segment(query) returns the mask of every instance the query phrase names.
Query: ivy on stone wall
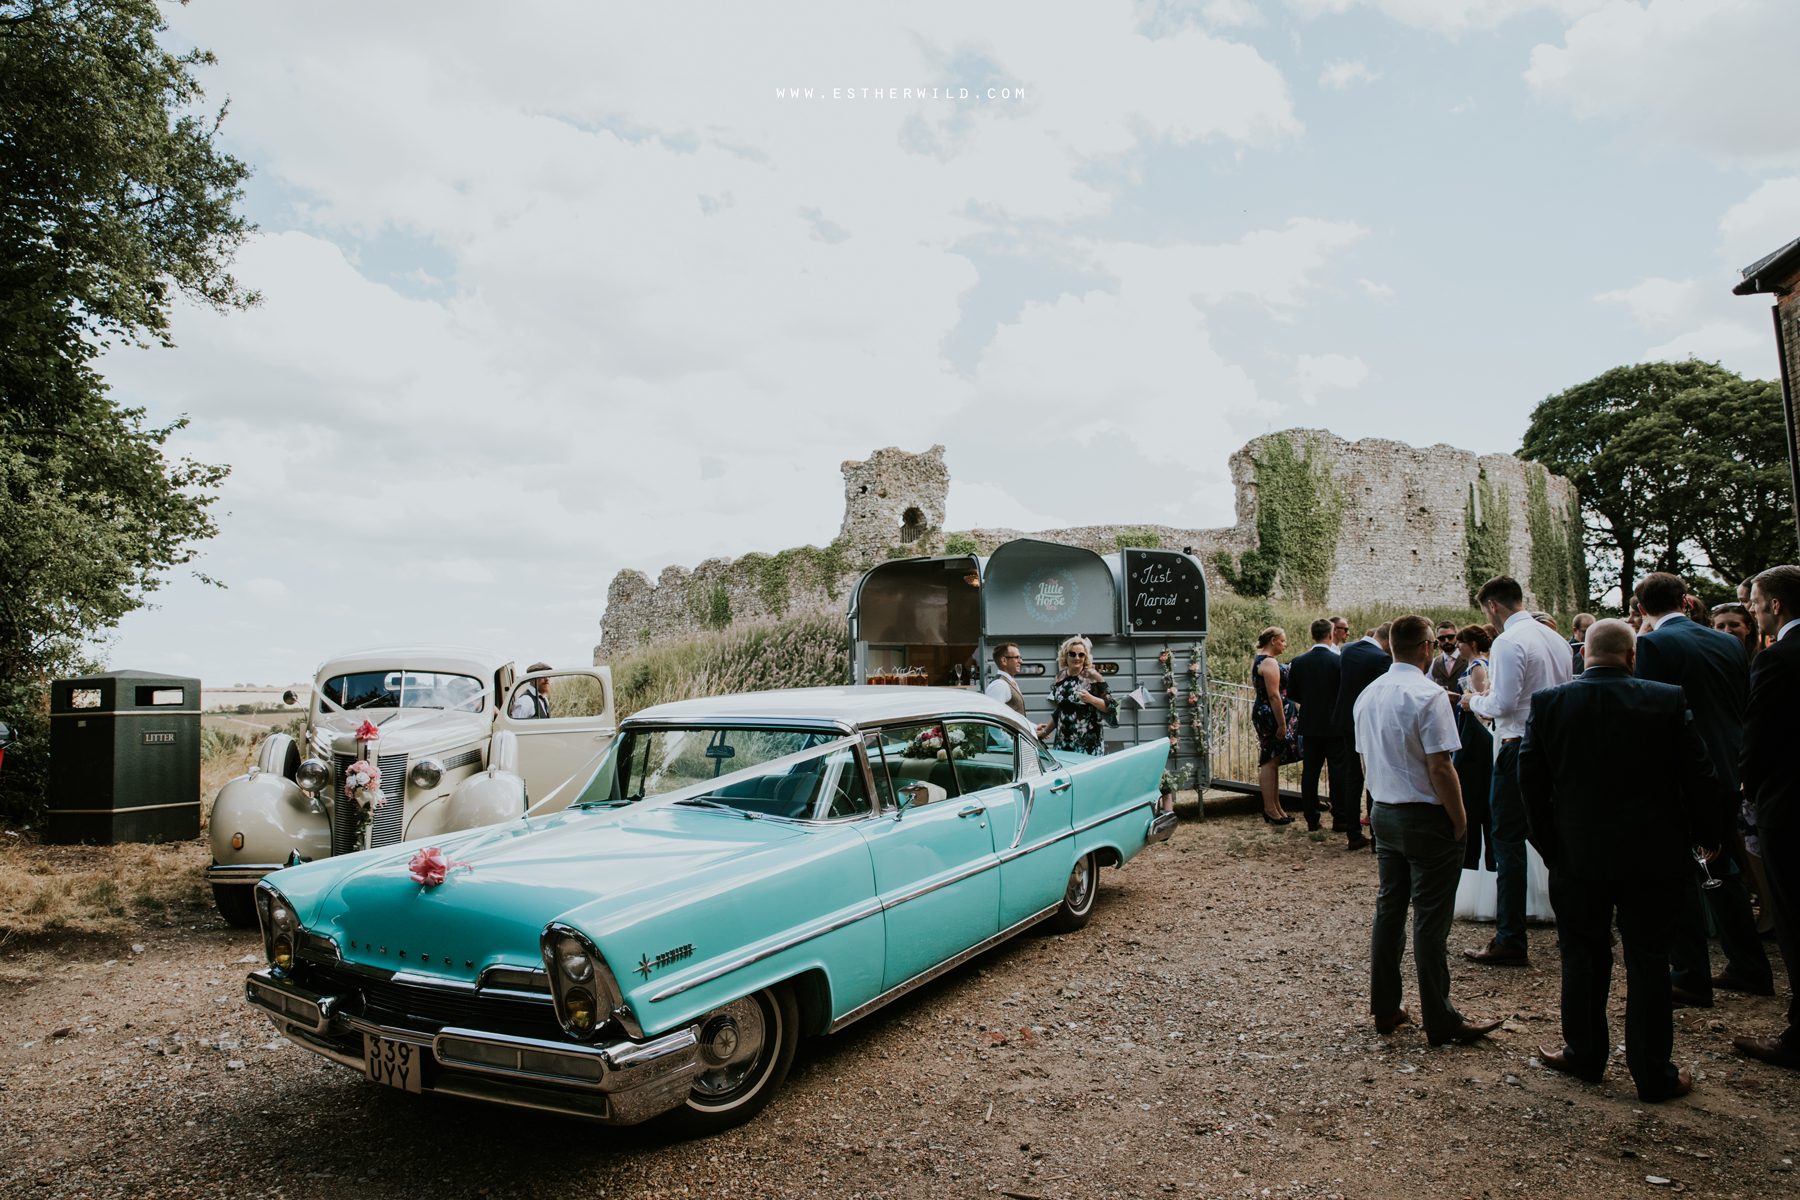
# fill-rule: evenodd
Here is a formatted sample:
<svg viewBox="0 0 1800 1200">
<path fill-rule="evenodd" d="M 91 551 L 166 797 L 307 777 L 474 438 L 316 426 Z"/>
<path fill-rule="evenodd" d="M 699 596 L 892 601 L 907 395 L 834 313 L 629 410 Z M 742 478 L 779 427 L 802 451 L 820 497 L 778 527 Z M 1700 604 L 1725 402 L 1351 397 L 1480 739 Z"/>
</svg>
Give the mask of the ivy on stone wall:
<svg viewBox="0 0 1800 1200">
<path fill-rule="evenodd" d="M 722 629 L 730 624 L 732 617 L 729 589 L 723 583 L 716 583 L 710 587 L 695 585 L 689 588 L 686 599 L 689 611 L 704 627 Z"/>
<path fill-rule="evenodd" d="M 1465 578 L 1472 605 L 1476 593 L 1489 578 L 1511 572 L 1510 507 L 1510 486 L 1504 483 L 1496 490 L 1485 469 L 1481 469 L 1465 506 Z"/>
<path fill-rule="evenodd" d="M 839 579 L 853 568 L 849 552 L 849 540 L 840 536 L 823 549 L 811 545 L 784 550 L 774 555 L 746 554 L 737 564 L 740 569 L 754 573 L 755 586 L 769 614 L 779 617 L 786 612 L 795 586 L 821 591 L 835 601 L 839 596 L 837 586 Z"/>
<path fill-rule="evenodd" d="M 1253 462 L 1257 497 L 1257 548 L 1244 553 L 1235 564 L 1227 551 L 1217 553 L 1214 564 L 1231 588 L 1242 596 L 1267 596 L 1279 589 L 1283 595 L 1310 604 L 1325 604 L 1348 498 L 1337 484 L 1329 457 L 1315 438 L 1307 438 L 1303 447 L 1297 447 L 1291 435 L 1265 437 Z"/>
<path fill-rule="evenodd" d="M 1561 615 L 1573 613 L 1579 595 L 1585 601 L 1585 587 L 1577 590 L 1570 551 L 1570 522 L 1567 515 L 1551 503 L 1548 486 L 1548 470 L 1540 464 L 1532 463 L 1526 467 L 1527 483 L 1526 512 L 1528 532 L 1531 540 L 1529 585 L 1541 609 Z"/>
<path fill-rule="evenodd" d="M 1147 527 L 1123 530 L 1115 535 L 1116 547 L 1121 550 L 1128 548 L 1142 548 L 1155 549 L 1161 547 L 1161 537 L 1156 530 Z"/>
<path fill-rule="evenodd" d="M 979 545 L 973 537 L 963 533 L 952 533 L 946 539 L 944 545 L 944 554 L 949 555 L 975 555 L 979 553 L 980 549 Z"/>
</svg>

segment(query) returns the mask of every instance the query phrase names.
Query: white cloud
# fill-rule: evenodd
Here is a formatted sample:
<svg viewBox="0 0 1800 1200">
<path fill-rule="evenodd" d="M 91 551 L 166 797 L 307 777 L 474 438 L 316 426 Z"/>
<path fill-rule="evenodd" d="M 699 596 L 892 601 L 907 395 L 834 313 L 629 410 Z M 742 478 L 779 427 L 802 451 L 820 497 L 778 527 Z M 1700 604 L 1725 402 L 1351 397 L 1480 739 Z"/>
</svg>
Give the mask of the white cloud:
<svg viewBox="0 0 1800 1200">
<path fill-rule="evenodd" d="M 1643 349 L 1641 361 L 1668 361 L 1696 357 L 1717 362 L 1748 377 L 1773 378 L 1779 373 L 1765 298 L 1735 297 L 1730 289 L 1742 279 L 1739 270 L 1791 240 L 1800 229 L 1800 177 L 1767 180 L 1722 216 L 1714 269 L 1682 281 L 1659 277 L 1646 278 L 1632 287 L 1608 291 L 1593 297 L 1599 303 L 1624 307 L 1645 331 L 1661 340 Z"/>
<path fill-rule="evenodd" d="M 1381 78 L 1381 72 L 1372 72 L 1361 60 L 1341 61 L 1328 62 L 1318 81 L 1322 87 L 1335 90 L 1342 90 L 1357 84 L 1365 84 Z"/>
<path fill-rule="evenodd" d="M 1330 13 L 1343 13 L 1358 7 L 1371 8 L 1390 18 L 1405 24 L 1453 34 L 1466 30 L 1492 28 L 1511 18 L 1545 11 L 1567 19 L 1600 7 L 1607 0 L 1286 0 L 1289 7 L 1309 17 Z"/>
<path fill-rule="evenodd" d="M 302 11 L 203 3 L 171 12 L 171 43 L 200 43 L 219 54 L 208 88 L 232 100 L 232 151 L 256 165 L 265 229 L 241 253 L 238 274 L 268 297 L 263 309 L 228 317 L 182 308 L 175 351 L 114 351 L 103 364 L 121 399 L 194 418 L 174 449 L 233 467 L 205 570 L 239 585 L 219 593 L 177 578 L 158 612 L 129 618 L 121 652 L 148 663 L 207 631 L 208 673 L 294 676 L 342 646 L 388 638 L 487 641 L 506 651 L 578 662 L 599 635 L 592 621 L 614 571 L 831 539 L 841 511 L 836 463 L 883 445 L 986 445 L 960 417 L 1000 396 L 1028 405 L 1055 453 L 1076 453 L 1096 399 L 1013 354 L 1054 326 L 1053 354 L 1089 384 L 1134 392 L 1132 412 L 1231 445 L 1225 411 L 1264 411 L 1249 379 L 1210 345 L 1196 303 L 1250 303 L 1293 321 L 1335 252 L 1361 231 L 1323 215 L 1204 248 L 1096 244 L 1073 232 L 1116 204 L 1107 174 L 1149 145 L 1282 146 L 1302 134 L 1285 80 L 1253 47 L 1192 27 L 1146 36 L 1125 0 L 1077 6 L 1046 22 L 1028 5 L 971 8 L 946 1 L 873 10 L 823 6 L 778 17 L 726 4 L 693 13 L 548 3 L 509 23 L 470 3 L 415 8 L 325 3 Z M 1118 292 L 1035 305 L 996 338 L 973 381 L 945 362 L 942 346 L 977 278 L 961 239 L 1007 225 L 1028 224 L 1053 252 L 1100 263 L 1122 280 Z M 975 93 L 969 104 L 872 98 L 859 89 L 956 86 Z M 776 87 L 858 88 L 857 100 L 776 100 Z M 278 623 L 267 618 L 263 580 L 283 579 L 297 600 Z M 1230 512 L 1210 479 L 1192 487 L 1198 503 Z M 1000 496 L 958 490 L 976 510 L 1007 511 Z M 1024 101 L 986 100 L 987 86 L 1024 89 Z M 1148 442 L 1167 462 L 1173 435 Z"/>
<path fill-rule="evenodd" d="M 1363 278 L 1357 278 L 1354 282 L 1361 287 L 1369 298 L 1380 301 L 1392 299 L 1394 295 L 1394 290 L 1391 286 Z"/>
<path fill-rule="evenodd" d="M 1751 166 L 1790 165 L 1800 160 L 1800 108 L 1791 102 L 1780 82 L 1791 74 L 1794 47 L 1800 44 L 1800 5 L 1788 0 L 1613 0 L 1569 26 L 1562 46 L 1540 45 L 1534 49 L 1524 79 L 1541 98 L 1565 104 L 1577 117 L 1619 120 L 1630 125 L 1632 141 L 1655 149 L 1688 151 L 1718 162 Z"/>
<path fill-rule="evenodd" d="M 1320 393 L 1328 388 L 1354 389 L 1369 376 L 1369 369 L 1359 357 L 1328 353 L 1321 355 L 1300 354 L 1297 359 L 1295 376 L 1297 388 L 1305 404 L 1314 405 Z"/>
<path fill-rule="evenodd" d="M 1072 523 L 1064 516 L 1040 513 L 1026 506 L 998 484 L 966 481 L 952 478 L 946 503 L 946 528 L 954 530 L 976 528 L 1008 528 L 1027 532 L 1066 527 Z"/>
<path fill-rule="evenodd" d="M 290 595 L 287 585 L 279 580 L 263 577 L 246 580 L 242 586 L 246 594 L 255 600 L 265 603 L 278 603 L 286 601 Z"/>
</svg>

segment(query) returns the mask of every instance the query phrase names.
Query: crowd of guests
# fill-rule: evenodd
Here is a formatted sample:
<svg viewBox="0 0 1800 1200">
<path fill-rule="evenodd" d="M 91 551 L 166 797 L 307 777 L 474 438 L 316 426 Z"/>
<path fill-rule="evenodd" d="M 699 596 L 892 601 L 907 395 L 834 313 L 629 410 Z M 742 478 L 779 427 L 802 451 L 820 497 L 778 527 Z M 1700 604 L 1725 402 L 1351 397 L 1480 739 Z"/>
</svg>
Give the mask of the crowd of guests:
<svg viewBox="0 0 1800 1200">
<path fill-rule="evenodd" d="M 1624 620 L 1579 615 L 1567 640 L 1551 616 L 1525 609 L 1523 587 L 1508 575 L 1489 580 L 1475 596 L 1487 623 L 1462 625 L 1406 615 L 1351 640 L 1342 617 L 1311 622 L 1312 647 L 1284 666 L 1285 630 L 1263 630 L 1252 669 L 1265 821 L 1286 824 L 1277 779 L 1283 764 L 1302 764 L 1301 808 L 1309 829 L 1322 828 L 1319 775 L 1328 768 L 1331 823 L 1352 851 L 1373 846 L 1380 876 L 1371 949 L 1371 1008 L 1379 1033 L 1415 1022 L 1400 1000 L 1406 914 L 1412 909 L 1422 1024 L 1431 1044 L 1478 1039 L 1500 1023 L 1468 1021 L 1450 1002 L 1447 942 L 1461 872 L 1487 860 L 1495 873 L 1495 934 L 1486 946 L 1463 951 L 1466 961 L 1498 969 L 1529 964 L 1526 899 L 1529 845 L 1546 868 L 1561 950 L 1563 1046 L 1540 1050 L 1547 1067 L 1597 1081 L 1612 1057 L 1606 1018 L 1616 922 L 1627 978 L 1625 1063 L 1643 1101 L 1660 1101 L 1691 1090 L 1690 1073 L 1672 1064 L 1674 1005 L 1711 1007 L 1715 990 L 1772 996 L 1775 980 L 1750 897 L 1753 889 L 1789 965 L 1800 942 L 1800 629 L 1800 567 L 1781 565 L 1743 582 L 1737 601 L 1707 608 L 1675 574 L 1654 573 L 1637 584 Z M 1800 999 L 1794 999 L 1780 1035 L 1737 1037 L 1740 1052 L 1800 1070 Z M 1707 932 L 1709 914 L 1726 961 L 1714 971 Z"/>
</svg>

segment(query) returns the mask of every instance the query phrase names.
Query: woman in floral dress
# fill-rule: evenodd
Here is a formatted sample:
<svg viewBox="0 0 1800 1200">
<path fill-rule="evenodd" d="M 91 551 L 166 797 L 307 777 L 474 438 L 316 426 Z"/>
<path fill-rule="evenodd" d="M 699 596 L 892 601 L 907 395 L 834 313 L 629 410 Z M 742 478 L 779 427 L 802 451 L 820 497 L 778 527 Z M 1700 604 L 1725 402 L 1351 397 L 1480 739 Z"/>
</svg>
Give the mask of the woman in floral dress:
<svg viewBox="0 0 1800 1200">
<path fill-rule="evenodd" d="M 1259 741 L 1259 781 L 1264 807 L 1263 817 L 1269 824 L 1286 825 L 1295 819 L 1282 808 L 1279 793 L 1279 770 L 1281 765 L 1298 761 L 1300 757 L 1297 730 L 1297 707 L 1288 695 L 1288 667 L 1278 661 L 1287 644 L 1285 632 L 1278 627 L 1269 627 L 1260 634 L 1252 672 L 1255 697 L 1251 719 Z"/>
<path fill-rule="evenodd" d="M 1102 677 L 1091 665 L 1091 645 L 1083 637 L 1073 637 L 1063 643 L 1058 652 L 1059 672 L 1049 692 L 1054 708 L 1051 721 L 1038 727 L 1039 735 L 1062 749 L 1093 755 L 1104 754 L 1104 726 L 1110 720 L 1116 723 L 1116 701 L 1111 698 Z"/>
</svg>

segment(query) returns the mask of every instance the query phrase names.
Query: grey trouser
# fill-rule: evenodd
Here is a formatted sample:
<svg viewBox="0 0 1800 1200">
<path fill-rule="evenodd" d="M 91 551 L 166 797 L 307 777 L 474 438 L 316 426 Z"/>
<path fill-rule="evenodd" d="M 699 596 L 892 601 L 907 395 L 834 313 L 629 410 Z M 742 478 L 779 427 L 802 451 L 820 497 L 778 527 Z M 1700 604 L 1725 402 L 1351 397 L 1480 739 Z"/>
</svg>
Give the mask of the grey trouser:
<svg viewBox="0 0 1800 1200">
<path fill-rule="evenodd" d="M 1464 1020 L 1451 1003 L 1446 945 L 1464 858 L 1464 839 L 1452 837 L 1452 820 L 1440 805 L 1423 803 L 1387 804 L 1372 804 L 1379 878 L 1371 945 L 1371 1012 L 1378 1017 L 1389 1016 L 1402 1006 L 1401 962 L 1406 944 L 1405 922 L 1409 901 L 1414 913 L 1413 950 L 1419 985 L 1422 1022 L 1427 1033 L 1444 1033 L 1459 1026 Z"/>
</svg>

